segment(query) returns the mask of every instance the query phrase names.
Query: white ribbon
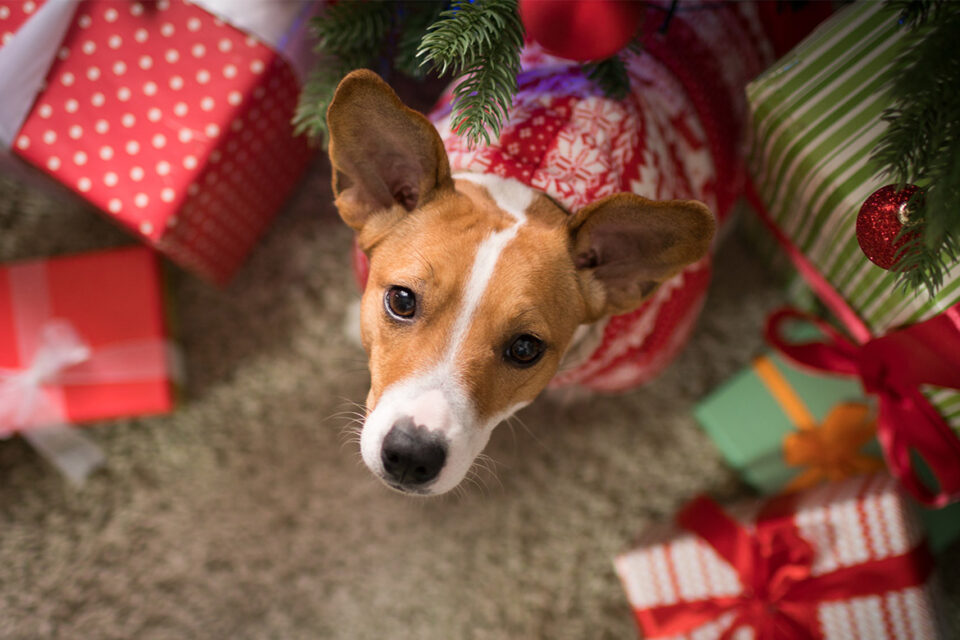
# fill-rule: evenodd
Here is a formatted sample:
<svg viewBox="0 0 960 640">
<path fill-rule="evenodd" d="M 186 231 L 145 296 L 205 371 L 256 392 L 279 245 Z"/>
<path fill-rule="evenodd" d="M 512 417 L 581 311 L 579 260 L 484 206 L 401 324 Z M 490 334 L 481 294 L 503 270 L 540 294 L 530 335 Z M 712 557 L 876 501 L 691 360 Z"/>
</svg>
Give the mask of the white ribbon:
<svg viewBox="0 0 960 640">
<path fill-rule="evenodd" d="M 62 419 L 62 412 L 46 397 L 41 394 L 43 386 L 56 383 L 64 370 L 86 361 L 90 358 L 91 350 L 82 340 L 70 324 L 62 320 L 52 320 L 40 332 L 39 345 L 27 367 L 22 369 L 0 368 L 0 438 L 7 438 L 16 430 L 33 426 L 35 422 Z"/>
<path fill-rule="evenodd" d="M 102 384 L 140 381 L 167 377 L 173 381 L 181 378 L 181 368 L 176 350 L 164 340 L 143 340 L 107 345 L 94 350 L 87 345 L 68 321 L 55 319 L 47 322 L 40 331 L 36 349 L 28 365 L 21 369 L 0 368 L 0 438 L 7 438 L 17 430 L 42 455 L 75 484 L 81 485 L 88 475 L 105 463 L 105 456 L 95 444 L 70 425 L 64 413 L 64 402 L 60 385 Z"/>
<path fill-rule="evenodd" d="M 288 0 L 193 0 L 194 4 L 219 17 L 232 26 L 253 35 L 279 53 L 292 65 L 302 85 L 316 60 L 306 27 L 307 20 L 319 13 L 324 3 L 320 1 Z"/>
<path fill-rule="evenodd" d="M 53 403 L 50 396 L 43 393 L 42 386 L 55 382 L 62 371 L 90 359 L 90 349 L 79 337 L 70 325 L 62 321 L 52 321 L 41 330 L 39 345 L 30 364 L 24 369 L 0 369 L 0 438 L 10 437 L 14 429 L 22 428 L 24 438 L 45 458 L 55 466 L 75 485 L 81 485 L 88 475 L 105 463 L 105 457 L 101 449 L 66 423 L 62 414 L 62 408 Z"/>
<path fill-rule="evenodd" d="M 10 148 L 30 111 L 36 95 L 40 92 L 44 80 L 71 23 L 77 3 L 69 0 L 49 0 L 28 20 L 21 26 L 8 43 L 0 47 L 0 149 Z"/>
<path fill-rule="evenodd" d="M 11 148 L 38 95 L 79 4 L 76 0 L 48 0 L 18 30 L 7 44 L 0 46 L 0 152 Z M 323 3 L 291 0 L 195 0 L 195 4 L 233 26 L 255 36 L 279 53 L 292 65 L 302 84 L 315 59 L 305 26 L 310 17 L 318 13 Z"/>
</svg>

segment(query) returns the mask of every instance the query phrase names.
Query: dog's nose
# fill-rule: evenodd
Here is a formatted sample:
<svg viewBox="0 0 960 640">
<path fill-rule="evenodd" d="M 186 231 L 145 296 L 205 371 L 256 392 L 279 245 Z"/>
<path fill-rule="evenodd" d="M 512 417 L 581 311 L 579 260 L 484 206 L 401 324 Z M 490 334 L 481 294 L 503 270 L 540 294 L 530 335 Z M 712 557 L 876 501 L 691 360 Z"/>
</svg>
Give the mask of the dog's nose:
<svg viewBox="0 0 960 640">
<path fill-rule="evenodd" d="M 381 460 L 385 471 L 390 478 L 404 485 L 422 485 L 436 478 L 444 464 L 446 456 L 446 447 L 442 436 L 430 433 L 426 428 L 413 425 L 412 421 L 408 418 L 394 424 L 384 439 L 381 452 Z"/>
</svg>

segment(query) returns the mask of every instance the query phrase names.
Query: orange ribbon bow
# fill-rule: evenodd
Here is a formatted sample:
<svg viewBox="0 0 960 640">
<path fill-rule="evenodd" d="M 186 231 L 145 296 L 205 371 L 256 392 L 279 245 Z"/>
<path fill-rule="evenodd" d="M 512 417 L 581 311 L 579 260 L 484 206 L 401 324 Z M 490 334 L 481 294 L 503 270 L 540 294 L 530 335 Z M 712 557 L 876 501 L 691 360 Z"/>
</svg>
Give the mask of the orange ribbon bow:
<svg viewBox="0 0 960 640">
<path fill-rule="evenodd" d="M 791 466 L 807 468 L 784 488 L 789 492 L 810 488 L 823 481 L 837 481 L 855 475 L 875 472 L 884 468 L 883 461 L 862 453 L 861 448 L 876 435 L 876 416 L 868 405 L 858 402 L 844 402 L 835 406 L 819 424 L 784 377 L 768 357 L 762 356 L 754 360 L 754 370 L 798 430 L 785 436 L 783 446 L 785 462 Z"/>
</svg>

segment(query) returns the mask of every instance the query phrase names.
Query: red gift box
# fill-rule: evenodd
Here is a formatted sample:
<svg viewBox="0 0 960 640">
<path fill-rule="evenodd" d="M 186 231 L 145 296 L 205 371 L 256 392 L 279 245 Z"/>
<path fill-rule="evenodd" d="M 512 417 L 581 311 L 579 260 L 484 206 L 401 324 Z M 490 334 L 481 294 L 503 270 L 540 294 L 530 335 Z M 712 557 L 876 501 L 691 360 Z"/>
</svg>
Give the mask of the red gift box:
<svg viewBox="0 0 960 640">
<path fill-rule="evenodd" d="M 696 499 L 679 512 L 676 523 L 651 530 L 631 550 L 617 557 L 615 564 L 644 637 L 708 640 L 735 638 L 774 640 L 853 638 L 916 640 L 944 637 L 931 578 L 933 561 L 923 542 L 921 530 L 905 494 L 890 476 L 875 474 L 820 487 L 804 492 L 741 505 L 727 513 L 706 498 Z"/>
<path fill-rule="evenodd" d="M 304 139 L 293 137 L 290 123 L 300 87 L 291 64 L 277 51 L 198 6 L 179 0 L 123 3 L 107 0 L 88 0 L 77 4 L 56 3 L 75 11 L 61 43 L 48 45 L 58 51 L 46 75 L 45 85 L 13 140 L 13 153 L 66 186 L 183 265 L 221 284 L 230 278 L 293 187 L 312 154 Z M 0 0 L 0 50 L 18 45 L 18 31 L 27 31 L 30 17 L 46 9 L 61 11 L 53 0 L 26 2 Z M 312 12 L 314 5 L 295 5 Z"/>
<path fill-rule="evenodd" d="M 6 265 L 0 268 L 0 435 L 58 423 L 73 424 L 116 417 L 162 413 L 171 410 L 174 404 L 173 380 L 175 373 L 168 343 L 159 262 L 156 254 L 147 248 L 138 247 Z"/>
</svg>

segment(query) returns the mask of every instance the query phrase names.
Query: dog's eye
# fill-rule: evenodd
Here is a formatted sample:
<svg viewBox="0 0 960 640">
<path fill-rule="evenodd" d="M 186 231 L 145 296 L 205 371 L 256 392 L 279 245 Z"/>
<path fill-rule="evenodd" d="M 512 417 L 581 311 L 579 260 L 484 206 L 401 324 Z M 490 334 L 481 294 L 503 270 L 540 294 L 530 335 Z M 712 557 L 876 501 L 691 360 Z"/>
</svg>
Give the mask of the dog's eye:
<svg viewBox="0 0 960 640">
<path fill-rule="evenodd" d="M 535 364 L 540 358 L 544 351 L 544 345 L 541 340 L 531 335 L 525 334 L 515 337 L 506 349 L 505 356 L 510 363 L 517 366 L 526 367 Z"/>
<path fill-rule="evenodd" d="M 398 286 L 392 286 L 386 292 L 384 299 L 385 307 L 389 314 L 395 318 L 402 320 L 410 320 L 414 315 L 416 311 L 416 296 L 410 289 Z"/>
</svg>

